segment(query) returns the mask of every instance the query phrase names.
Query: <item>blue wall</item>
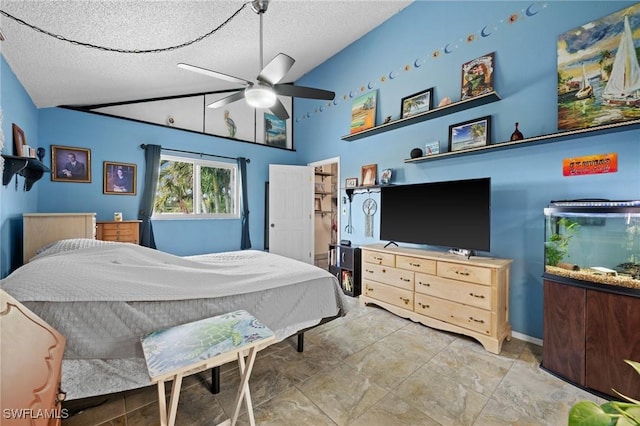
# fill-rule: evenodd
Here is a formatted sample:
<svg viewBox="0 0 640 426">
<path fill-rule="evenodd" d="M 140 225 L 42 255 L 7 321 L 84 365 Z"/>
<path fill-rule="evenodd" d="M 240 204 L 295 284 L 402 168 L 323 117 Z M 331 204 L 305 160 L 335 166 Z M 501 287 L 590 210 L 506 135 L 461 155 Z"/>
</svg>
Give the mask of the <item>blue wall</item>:
<svg viewBox="0 0 640 426">
<path fill-rule="evenodd" d="M 637 129 L 596 136 L 588 135 L 576 139 L 416 163 L 404 163 L 412 148 L 424 148 L 427 142 L 440 140 L 442 150 L 446 150 L 449 125 L 488 115 L 493 116 L 493 142 L 508 141 L 517 121 L 521 131 L 529 137 L 557 132 L 557 39 L 559 34 L 628 6 L 633 2 L 416 2 L 302 78 L 298 84 L 334 90 L 337 95 L 336 102 L 320 107 L 306 100 L 295 100 L 296 144 L 303 162 L 340 155 L 341 178 L 359 177 L 363 164 L 378 164 L 378 169 L 391 168 L 394 173 L 393 183 L 415 183 L 490 176 L 492 180 L 491 252 L 481 254 L 513 259 L 510 292 L 510 321 L 514 330 L 532 337 L 542 338 L 543 208 L 552 200 L 593 197 L 615 199 L 638 199 L 640 195 L 640 137 Z M 462 63 L 494 51 L 496 62 L 495 86 L 502 99 L 497 102 L 350 142 L 340 140 L 349 133 L 351 99 L 374 88 L 378 91 L 377 124 L 386 117 L 399 118 L 401 98 L 434 86 L 435 105 L 445 96 L 459 100 Z M 618 153 L 619 169 L 617 173 L 576 177 L 562 177 L 562 162 L 564 158 L 610 152 Z M 340 237 L 361 244 L 377 242 L 379 235 L 379 215 L 375 216 L 374 238 L 365 237 L 361 205 L 366 195 L 355 195 L 353 207 L 354 234 L 343 233 Z M 347 215 L 342 214 L 341 231 L 347 223 Z M 528 5 L 535 15 L 526 15 Z M 482 29 L 492 34 L 482 38 Z"/>
<path fill-rule="evenodd" d="M 491 252 L 481 254 L 513 259 L 510 292 L 510 321 L 515 331 L 538 338 L 542 337 L 543 209 L 551 200 L 592 197 L 615 199 L 640 199 L 640 132 L 636 129 L 597 136 L 593 135 L 538 145 L 415 163 L 404 163 L 412 148 L 424 148 L 427 142 L 440 140 L 442 150 L 447 147 L 449 125 L 488 115 L 493 117 L 493 141 L 508 141 L 517 121 L 525 137 L 557 132 L 557 39 L 559 34 L 628 6 L 633 2 L 573 2 L 416 2 L 299 80 L 299 84 L 333 90 L 337 93 L 336 102 L 322 107 L 305 100 L 295 100 L 295 136 L 302 163 L 339 155 L 341 159 L 341 178 L 360 177 L 362 165 L 377 164 L 379 169 L 390 168 L 394 171 L 393 183 L 414 183 L 490 176 L 492 180 Z M 340 139 L 349 133 L 351 98 L 374 89 L 378 90 L 377 124 L 386 117 L 399 118 L 401 98 L 431 87 L 435 87 L 435 105 L 445 96 L 460 100 L 461 64 L 494 51 L 496 62 L 495 86 L 501 101 L 350 142 Z M 563 158 L 611 152 L 618 153 L 619 169 L 617 173 L 576 177 L 562 177 Z M 378 218 L 376 214 L 374 238 L 364 237 L 364 215 L 360 206 L 366 195 L 355 195 L 353 207 L 354 234 L 342 233 L 341 238 L 360 244 L 377 242 L 379 237 Z M 490 36 L 482 37 L 481 32 L 485 27 Z M 343 213 L 341 229 L 348 223 Z M 531 5 L 529 11 L 537 14 L 527 17 L 526 10 Z M 511 15 L 516 15 L 515 22 L 508 23 Z"/>
<path fill-rule="evenodd" d="M 35 185 L 29 192 L 23 192 L 22 186 L 24 182 L 24 178 L 19 178 L 18 190 L 15 185 L 16 180 L 15 176 L 9 185 L 0 187 L 0 277 L 6 276 L 8 272 L 20 265 L 22 258 L 22 213 L 37 211 L 37 201 L 38 189 Z M 3 115 L 2 130 L 4 137 L 4 147 L 1 152 L 6 155 L 14 155 L 14 149 L 12 131 L 12 124 L 16 123 L 24 132 L 27 143 L 33 147 L 39 146 L 38 137 L 38 112 L 30 97 L 6 62 L 4 57 L 0 57 L 0 106 Z"/>
<path fill-rule="evenodd" d="M 342 177 L 359 177 L 362 165 L 376 163 L 379 169 L 394 168 L 394 183 L 413 183 L 488 176 L 492 177 L 492 252 L 481 254 L 513 259 L 510 298 L 510 321 L 515 331 L 541 339 L 542 335 L 543 208 L 553 199 L 592 197 L 619 199 L 640 199 L 640 138 L 638 130 L 586 136 L 538 145 L 405 165 L 411 149 L 438 139 L 445 148 L 449 125 L 485 115 L 493 116 L 493 141 L 507 141 L 517 120 L 525 137 L 556 132 L 556 45 L 558 34 L 618 10 L 634 2 L 416 2 L 299 80 L 299 84 L 335 90 L 337 101 L 329 106 L 313 101 L 295 99 L 294 130 L 296 153 L 161 127 L 56 108 L 37 110 L 4 59 L 0 60 L 2 82 L 0 103 L 4 113 L 5 153 L 11 153 L 11 122 L 16 122 L 24 129 L 30 145 L 45 147 L 50 156 L 50 145 L 67 145 L 92 149 L 92 184 L 52 182 L 47 175 L 28 193 L 14 190 L 13 184 L 0 188 L 0 276 L 4 276 L 21 261 L 18 247 L 21 230 L 20 214 L 24 212 L 96 211 L 99 219 L 111 220 L 114 211 L 122 211 L 126 218 L 135 218 L 139 207 L 139 196 L 102 195 L 102 161 L 138 163 L 138 194 L 142 192 L 143 157 L 140 143 L 159 144 L 163 147 L 250 157 L 249 174 L 251 240 L 255 249 L 263 246 L 264 183 L 268 178 L 268 163 L 302 164 L 340 156 Z M 351 97 L 370 87 L 378 90 L 378 123 L 386 116 L 399 117 L 401 98 L 434 86 L 436 103 L 445 96 L 458 100 L 461 64 L 489 52 L 496 52 L 496 87 L 502 101 L 351 142 L 342 141 L 340 137 L 349 133 Z M 154 221 L 159 248 L 179 255 L 239 249 L 240 225 L 238 220 Z M 563 158 L 611 152 L 619 154 L 618 173 L 565 178 L 561 176 Z M 353 214 L 355 233 L 340 235 L 359 244 L 378 242 L 378 222 L 372 239 L 363 237 L 362 195 L 354 197 Z M 341 215 L 341 229 L 346 225 L 346 215 Z M 534 16 L 525 15 L 529 4 Z M 508 23 L 511 15 L 517 15 L 515 22 Z M 492 34 L 482 38 L 481 29 Z"/>
<path fill-rule="evenodd" d="M 144 182 L 144 152 L 139 144 L 156 144 L 166 148 L 208 153 L 231 157 L 243 156 L 250 159 L 247 169 L 248 177 L 251 239 L 253 248 L 262 249 L 264 245 L 264 184 L 268 179 L 268 165 L 272 163 L 279 164 L 293 164 L 297 161 L 295 152 L 271 148 L 261 145 L 240 142 L 159 126 L 58 108 L 47 108 L 39 111 L 40 145 L 46 147 L 49 156 L 51 145 L 73 146 L 91 149 L 92 176 L 91 183 L 52 182 L 49 178 L 38 182 L 39 189 L 38 208 L 39 212 L 97 212 L 97 220 L 113 220 L 113 212 L 123 212 L 124 219 L 137 219 Z M 153 220 L 153 226 L 158 249 L 179 255 L 188 255 L 240 249 L 241 227 L 239 219 L 214 220 L 210 219 L 191 219 L 187 220 Z M 103 161 L 135 163 L 138 167 L 137 196 L 103 194 Z"/>
</svg>

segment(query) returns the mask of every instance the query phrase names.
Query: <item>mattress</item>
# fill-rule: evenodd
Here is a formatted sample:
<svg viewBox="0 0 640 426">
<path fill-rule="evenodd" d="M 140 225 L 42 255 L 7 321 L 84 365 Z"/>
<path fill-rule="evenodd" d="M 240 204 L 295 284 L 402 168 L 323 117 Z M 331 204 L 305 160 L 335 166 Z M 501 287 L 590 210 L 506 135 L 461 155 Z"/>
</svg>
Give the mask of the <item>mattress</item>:
<svg viewBox="0 0 640 426">
<path fill-rule="evenodd" d="M 67 345 L 63 362 L 63 388 L 70 400 L 150 385 L 139 338 L 152 331 L 241 309 L 248 311 L 275 332 L 278 341 L 319 323 L 323 319 L 346 315 L 347 305 L 336 278 L 327 271 L 295 260 L 269 253 L 251 250 L 182 257 L 172 255 L 132 244 L 94 242 L 81 239 L 56 243 L 40 252 L 35 258 L 0 282 L 0 286 L 66 337 Z"/>
</svg>

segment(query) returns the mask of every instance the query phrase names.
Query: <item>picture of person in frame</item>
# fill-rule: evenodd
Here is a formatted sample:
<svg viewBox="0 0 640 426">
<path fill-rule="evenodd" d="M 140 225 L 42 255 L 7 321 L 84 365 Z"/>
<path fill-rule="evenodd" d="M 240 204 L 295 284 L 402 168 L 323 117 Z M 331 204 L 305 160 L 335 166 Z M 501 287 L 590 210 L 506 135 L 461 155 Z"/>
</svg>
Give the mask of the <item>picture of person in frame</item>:
<svg viewBox="0 0 640 426">
<path fill-rule="evenodd" d="M 59 173 L 59 177 L 69 179 L 86 179 L 86 168 L 85 164 L 77 160 L 76 153 L 70 152 L 66 156 L 66 161 L 63 167 Z"/>
</svg>

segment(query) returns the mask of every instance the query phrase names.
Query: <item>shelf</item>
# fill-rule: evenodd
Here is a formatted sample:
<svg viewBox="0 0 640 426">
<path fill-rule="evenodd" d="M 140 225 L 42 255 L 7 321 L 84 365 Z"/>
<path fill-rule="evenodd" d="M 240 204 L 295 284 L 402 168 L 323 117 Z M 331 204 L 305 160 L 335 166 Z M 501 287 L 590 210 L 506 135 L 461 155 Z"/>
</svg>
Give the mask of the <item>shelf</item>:
<svg viewBox="0 0 640 426">
<path fill-rule="evenodd" d="M 5 161 L 2 182 L 4 186 L 8 185 L 15 174 L 18 174 L 25 177 L 25 191 L 29 191 L 35 182 L 41 178 L 45 172 L 50 172 L 50 169 L 36 158 L 5 155 L 2 155 Z"/>
<path fill-rule="evenodd" d="M 415 163 L 445 158 L 455 156 L 475 154 L 506 149 L 537 145 L 562 140 L 568 140 L 585 135 L 595 135 L 603 133 L 609 133 L 617 131 L 622 131 L 640 127 L 640 119 L 618 123 L 614 123 L 585 129 L 581 129 L 555 133 L 528 138 L 516 141 L 508 141 L 470 149 L 452 152 L 448 152 L 415 158 L 405 159 L 404 163 Z"/>
<path fill-rule="evenodd" d="M 333 173 L 329 172 L 315 172 L 316 177 L 317 176 L 321 176 L 324 177 L 333 176 Z"/>
<path fill-rule="evenodd" d="M 359 132 L 344 136 L 340 139 L 347 141 L 352 141 L 410 125 L 444 116 L 449 114 L 483 105 L 497 101 L 502 98 L 494 91 L 486 94 L 440 107 L 409 117 L 396 120 L 367 129 Z"/>
<path fill-rule="evenodd" d="M 345 188 L 346 193 L 349 198 L 349 202 L 351 202 L 354 194 L 359 193 L 363 193 L 380 192 L 381 188 L 386 186 L 390 186 L 394 184 L 387 184 L 383 185 L 381 184 L 377 184 L 379 185 L 360 186 L 349 188 Z"/>
</svg>

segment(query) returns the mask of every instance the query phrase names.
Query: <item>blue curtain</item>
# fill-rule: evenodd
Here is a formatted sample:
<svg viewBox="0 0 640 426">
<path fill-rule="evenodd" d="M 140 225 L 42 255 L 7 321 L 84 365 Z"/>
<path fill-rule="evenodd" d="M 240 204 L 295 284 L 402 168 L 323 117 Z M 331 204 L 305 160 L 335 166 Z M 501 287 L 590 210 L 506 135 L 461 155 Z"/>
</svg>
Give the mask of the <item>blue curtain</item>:
<svg viewBox="0 0 640 426">
<path fill-rule="evenodd" d="M 140 245 L 151 248 L 156 249 L 155 241 L 151 221 L 156 190 L 159 172 L 161 150 L 161 146 L 157 145 L 145 145 L 145 175 L 144 186 L 139 214 L 138 218 L 142 221 L 140 229 Z"/>
<path fill-rule="evenodd" d="M 241 215 L 242 234 L 241 241 L 241 249 L 243 250 L 251 248 L 251 245 L 249 229 L 249 210 L 248 203 L 247 186 L 246 165 L 248 161 L 246 158 L 238 157 L 237 162 L 240 173 L 241 191 L 242 208 Z"/>
</svg>

